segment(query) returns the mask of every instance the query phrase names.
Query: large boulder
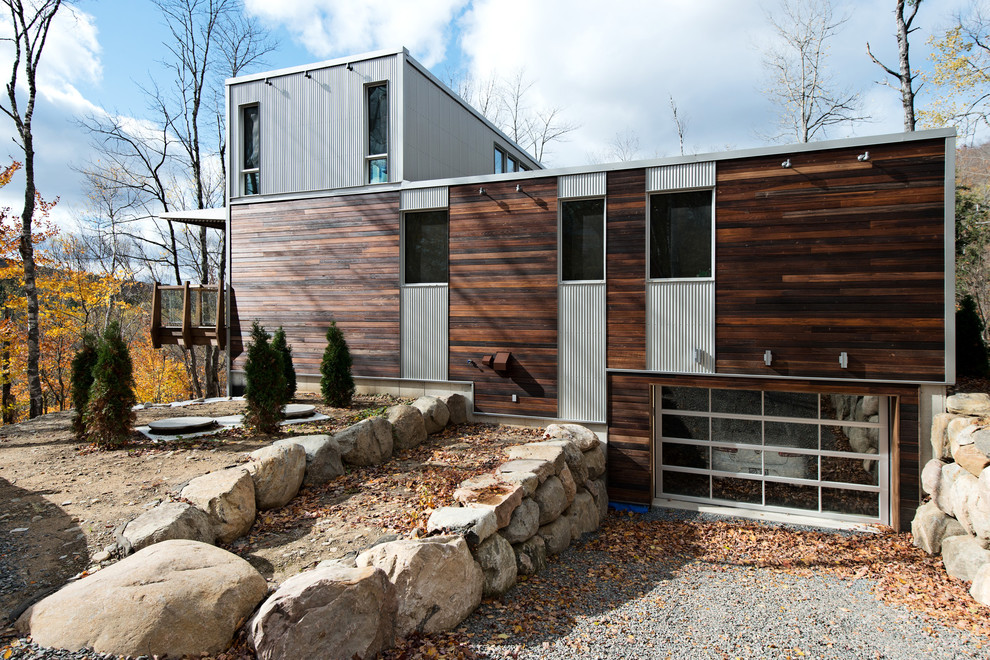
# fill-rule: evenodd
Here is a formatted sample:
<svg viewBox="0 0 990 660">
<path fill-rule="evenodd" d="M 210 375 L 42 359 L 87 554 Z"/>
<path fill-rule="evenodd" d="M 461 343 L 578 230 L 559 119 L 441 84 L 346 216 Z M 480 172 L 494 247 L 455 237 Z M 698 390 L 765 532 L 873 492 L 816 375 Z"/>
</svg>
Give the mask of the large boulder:
<svg viewBox="0 0 990 660">
<path fill-rule="evenodd" d="M 217 547 L 189 540 L 168 540 L 150 546 L 81 580 L 71 583 L 32 606 L 17 621 L 17 629 L 42 646 L 72 650 L 90 648 L 100 653 L 131 656 L 197 657 L 225 651 L 239 626 L 267 593 L 266 580 L 245 560 Z"/>
<path fill-rule="evenodd" d="M 413 540 L 399 540 L 378 545 L 359 554 L 356 560 L 358 566 L 375 566 L 385 571 L 396 588 L 399 602 L 397 621 L 397 635 L 403 638 L 416 631 L 427 634 L 449 630 L 466 618 L 481 602 L 484 579 L 482 571 L 472 556 L 465 540 L 460 537 L 445 536 Z"/>
<path fill-rule="evenodd" d="M 496 471 L 504 477 L 508 475 L 523 473 L 535 475 L 541 484 L 548 478 L 556 474 L 557 470 L 552 462 L 540 459 L 519 459 L 510 461 L 501 465 Z"/>
<path fill-rule="evenodd" d="M 571 541 L 577 540 L 584 534 L 597 530 L 599 526 L 599 513 L 593 497 L 585 488 L 578 490 L 573 502 L 560 518 L 568 520 L 571 531 Z"/>
<path fill-rule="evenodd" d="M 393 448 L 393 440 L 391 424 L 384 417 L 373 417 L 361 421 L 341 431 L 334 436 L 340 448 L 343 461 L 351 465 L 362 466 L 374 465 L 382 463 L 391 457 Z"/>
<path fill-rule="evenodd" d="M 413 448 L 421 444 L 427 437 L 426 426 L 422 414 L 418 408 L 400 403 L 387 409 L 387 419 L 392 424 L 394 449 L 405 450 Z"/>
<path fill-rule="evenodd" d="M 953 457 L 958 465 L 959 465 L 976 477 L 979 477 L 983 470 L 990 465 L 990 458 L 977 449 L 974 444 L 967 444 L 957 447 L 953 452 Z"/>
<path fill-rule="evenodd" d="M 427 533 L 439 532 L 443 534 L 454 534 L 463 536 L 471 547 L 475 547 L 493 535 L 497 530 L 497 524 L 495 511 L 485 508 L 461 507 L 442 507 L 432 512 L 427 523 Z"/>
<path fill-rule="evenodd" d="M 948 432 L 948 425 L 960 416 L 952 413 L 939 413 L 933 417 L 931 434 L 930 439 L 934 458 L 945 460 L 951 459 L 951 453 L 949 445 Z"/>
<path fill-rule="evenodd" d="M 565 465 L 558 475 L 558 477 L 563 487 L 567 504 L 568 507 L 573 503 L 577 490 L 577 485 L 568 467 Z"/>
<path fill-rule="evenodd" d="M 973 433 L 974 446 L 983 454 L 990 456 L 990 428 L 982 425 L 985 424 L 986 420 L 981 420 L 981 425 Z"/>
<path fill-rule="evenodd" d="M 500 533 L 510 544 L 517 544 L 530 538 L 538 532 L 540 515 L 539 506 L 531 498 L 525 498 L 513 513 L 509 523 Z"/>
<path fill-rule="evenodd" d="M 115 530 L 115 540 L 122 553 L 126 555 L 162 541 L 182 539 L 197 541 L 211 545 L 215 542 L 216 534 L 209 516 L 200 509 L 185 502 L 165 502 L 153 508 Z"/>
<path fill-rule="evenodd" d="M 957 417 L 948 424 L 947 433 L 950 457 L 960 448 L 960 446 L 973 444 L 974 440 L 973 433 L 976 429 L 976 419 L 971 417 Z"/>
<path fill-rule="evenodd" d="M 524 493 L 522 486 L 498 481 L 493 475 L 482 475 L 481 477 L 467 480 L 456 489 L 453 494 L 454 499 L 467 507 L 491 510 L 495 515 L 497 527 L 501 529 L 509 524 L 512 514 L 522 501 Z"/>
<path fill-rule="evenodd" d="M 979 568 L 973 578 L 973 582 L 969 594 L 979 603 L 990 606 L 990 563 Z"/>
<path fill-rule="evenodd" d="M 990 415 L 990 395 L 983 393 L 959 393 L 947 397 L 945 404 L 947 412 L 967 415 Z"/>
<path fill-rule="evenodd" d="M 607 516 L 609 499 L 608 498 L 607 487 L 604 479 L 589 480 L 586 484 L 586 487 L 593 497 L 599 514 L 599 525 L 603 522 Z"/>
<path fill-rule="evenodd" d="M 517 577 L 516 557 L 511 545 L 502 536 L 495 534 L 476 548 L 474 556 L 482 570 L 484 576 L 483 591 L 483 597 L 500 597 L 515 585 Z"/>
<path fill-rule="evenodd" d="M 564 551 L 570 545 L 571 539 L 571 523 L 566 517 L 562 516 L 555 520 L 539 528 L 538 535 L 543 539 L 547 555 L 554 555 Z"/>
<path fill-rule="evenodd" d="M 263 511 L 281 507 L 288 503 L 298 492 L 303 482 L 306 468 L 306 453 L 304 447 L 295 443 L 281 443 L 262 448 L 250 453 L 250 461 L 246 467 L 253 479 L 257 509 Z"/>
<path fill-rule="evenodd" d="M 448 424 L 457 425 L 466 423 L 468 420 L 468 408 L 469 402 L 467 398 L 458 393 L 448 393 L 438 397 L 447 407 L 449 414 Z"/>
<path fill-rule="evenodd" d="M 248 533 L 256 517 L 256 507 L 253 478 L 245 468 L 237 467 L 206 474 L 191 480 L 180 492 L 180 496 L 205 512 L 209 515 L 219 542 L 228 543 Z"/>
<path fill-rule="evenodd" d="M 943 512 L 954 516 L 952 497 L 955 482 L 964 475 L 972 477 L 967 471 L 954 463 L 943 464 L 938 496 L 933 499 Z"/>
<path fill-rule="evenodd" d="M 433 396 L 424 396 L 415 400 L 411 405 L 419 409 L 422 414 L 428 434 L 434 434 L 443 430 L 448 423 L 450 414 L 446 404 L 438 398 Z"/>
<path fill-rule="evenodd" d="M 262 605 L 250 624 L 252 643 L 260 660 L 280 660 L 284 658 L 372 658 L 394 645 L 398 602 L 395 588 L 382 570 L 372 567 L 355 568 L 336 562 L 323 562 L 314 569 L 289 578 Z"/>
<path fill-rule="evenodd" d="M 911 529 L 913 544 L 931 555 L 940 554 L 943 540 L 952 536 L 966 535 L 966 531 L 958 521 L 946 514 L 937 507 L 934 502 L 928 502 L 917 509 L 916 514 L 911 524 Z"/>
<path fill-rule="evenodd" d="M 303 485 L 309 487 L 320 486 L 344 474 L 340 447 L 336 440 L 331 436 L 323 434 L 318 435 L 300 436 L 278 441 L 274 445 L 289 444 L 296 444 L 301 446 L 305 452 L 306 461 Z"/>
<path fill-rule="evenodd" d="M 572 440 L 549 440 L 542 443 L 551 446 L 558 446 L 563 450 L 566 464 L 571 473 L 574 480 L 578 485 L 583 485 L 588 477 L 583 458 L 583 453 Z"/>
<path fill-rule="evenodd" d="M 523 488 L 523 493 L 525 497 L 532 497 L 541 482 L 537 475 L 531 472 L 498 472 L 498 479 L 506 483 L 516 484 Z"/>
<path fill-rule="evenodd" d="M 940 495 L 941 487 L 942 469 L 946 464 L 939 459 L 931 459 L 925 466 L 922 471 L 922 486 L 923 490 L 935 499 Z"/>
<path fill-rule="evenodd" d="M 518 575 L 534 575 L 546 568 L 547 562 L 547 553 L 544 540 L 538 533 L 529 539 L 513 546 L 516 557 Z"/>
<path fill-rule="evenodd" d="M 542 442 L 535 442 L 526 444 L 510 446 L 504 449 L 506 456 L 511 460 L 543 460 L 553 464 L 553 473 L 556 474 L 566 465 L 566 461 L 564 451 L 562 447 Z"/>
<path fill-rule="evenodd" d="M 962 535 L 942 539 L 942 557 L 947 573 L 952 576 L 965 581 L 972 581 L 981 568 L 990 563 L 990 550 L 984 549 L 978 540 L 968 535 Z"/>
<path fill-rule="evenodd" d="M 960 467 L 959 471 L 952 483 L 949 492 L 948 500 L 951 513 L 970 534 L 974 533 L 974 529 L 971 515 L 979 498 L 979 484 L 978 479 Z"/>
<path fill-rule="evenodd" d="M 552 475 L 535 492 L 533 498 L 539 508 L 540 513 L 539 520 L 541 526 L 556 520 L 569 505 L 564 487 L 558 477 Z"/>
<path fill-rule="evenodd" d="M 543 436 L 548 439 L 552 439 L 569 440 L 575 443 L 582 452 L 587 451 L 599 445 L 600 441 L 598 437 L 595 433 L 583 426 L 576 424 L 551 424 L 546 429 Z"/>
<path fill-rule="evenodd" d="M 583 452 L 583 462 L 587 476 L 587 480 L 594 480 L 604 475 L 606 468 L 606 461 L 604 451 L 600 445 L 592 449 Z"/>
</svg>

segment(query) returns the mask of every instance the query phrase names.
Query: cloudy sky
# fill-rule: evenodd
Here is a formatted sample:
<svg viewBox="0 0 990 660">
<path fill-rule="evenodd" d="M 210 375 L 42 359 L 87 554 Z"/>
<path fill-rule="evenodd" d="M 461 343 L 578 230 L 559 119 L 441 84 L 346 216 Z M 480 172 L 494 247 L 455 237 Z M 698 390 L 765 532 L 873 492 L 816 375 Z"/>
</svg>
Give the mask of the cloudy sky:
<svg viewBox="0 0 990 660">
<path fill-rule="evenodd" d="M 684 125 L 686 151 L 697 152 L 758 146 L 777 131 L 775 109 L 763 93 L 768 84 L 762 65 L 763 51 L 775 38 L 766 14 L 777 6 L 774 0 L 447 0 L 244 0 L 245 11 L 263 22 L 279 44 L 264 68 L 293 66 L 383 48 L 407 47 L 413 56 L 444 80 L 456 75 L 511 77 L 521 70 L 534 84 L 527 99 L 530 106 L 559 106 L 565 121 L 578 127 L 543 158 L 551 166 L 579 165 L 602 156 L 619 135 L 637 141 L 639 157 L 674 155 L 680 150 L 669 104 L 672 96 Z M 168 54 L 161 42 L 168 36 L 155 7 L 147 0 L 84 0 L 58 18 L 45 52 L 39 78 L 39 102 L 35 118 L 38 182 L 45 198 L 61 197 L 55 219 L 67 225 L 86 208 L 82 179 L 73 169 L 94 158 L 89 135 L 75 123 L 86 114 L 114 113 L 139 120 L 147 113 L 141 89 L 153 83 L 165 88 L 172 81 L 159 62 Z M 836 14 L 849 16 L 830 51 L 830 66 L 837 85 L 861 92 L 865 112 L 872 120 L 833 130 L 828 137 L 892 133 L 903 128 L 899 93 L 875 83 L 885 76 L 865 55 L 866 41 L 891 68 L 897 65 L 893 0 L 835 0 Z M 930 68 L 928 38 L 947 27 L 957 12 L 969 10 L 974 0 L 928 0 L 920 9 L 912 42 L 912 66 L 923 71 Z M 0 116 L 0 163 L 19 158 L 11 120 Z M 0 204 L 19 212 L 23 194 L 22 181 L 16 179 L 0 192 Z M 0 75 L 9 76 L 10 51 L 0 50 Z"/>
</svg>

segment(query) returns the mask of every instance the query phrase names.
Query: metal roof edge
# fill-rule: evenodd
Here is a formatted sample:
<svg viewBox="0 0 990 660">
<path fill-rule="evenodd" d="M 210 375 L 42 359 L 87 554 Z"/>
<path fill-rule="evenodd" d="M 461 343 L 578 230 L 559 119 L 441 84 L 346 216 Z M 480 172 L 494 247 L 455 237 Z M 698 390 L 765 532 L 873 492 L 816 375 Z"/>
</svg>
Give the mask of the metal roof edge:
<svg viewBox="0 0 990 660">
<path fill-rule="evenodd" d="M 404 47 L 399 49 L 390 49 L 374 51 L 318 62 L 240 76 L 226 79 L 224 84 L 228 86 L 294 74 L 358 62 L 409 53 Z"/>
</svg>

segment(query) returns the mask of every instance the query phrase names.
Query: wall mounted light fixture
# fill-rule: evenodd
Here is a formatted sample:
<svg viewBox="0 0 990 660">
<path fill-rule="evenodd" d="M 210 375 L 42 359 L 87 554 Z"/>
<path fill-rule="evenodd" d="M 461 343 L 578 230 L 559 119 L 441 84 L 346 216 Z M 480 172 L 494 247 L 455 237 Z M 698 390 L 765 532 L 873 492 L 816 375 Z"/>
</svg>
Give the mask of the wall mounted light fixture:
<svg viewBox="0 0 990 660">
<path fill-rule="evenodd" d="M 523 192 L 523 190 L 521 184 L 517 184 L 516 187 L 516 192 L 518 193 Z"/>
<path fill-rule="evenodd" d="M 269 86 L 273 86 L 273 84 L 268 77 L 264 79 L 264 84 Z"/>
<path fill-rule="evenodd" d="M 479 190 L 479 195 L 486 195 L 486 190 L 484 187 L 480 187 Z"/>
<path fill-rule="evenodd" d="M 773 358 L 772 352 L 770 350 L 766 350 L 764 354 L 764 362 L 766 366 L 771 366 Z"/>
<path fill-rule="evenodd" d="M 869 151 L 865 151 L 864 153 L 857 156 L 857 160 L 861 162 L 864 162 L 870 160 L 870 155 Z"/>
<path fill-rule="evenodd" d="M 346 70 L 349 71 L 353 71 L 354 69 L 352 64 L 351 63 L 347 63 L 346 66 Z"/>
<path fill-rule="evenodd" d="M 781 163 L 782 168 L 791 168 L 792 164 L 791 165 L 791 160 L 788 158 Z"/>
<path fill-rule="evenodd" d="M 305 70 L 307 71 L 304 71 L 304 77 L 308 79 L 311 79 L 312 77 L 309 70 Z"/>
<path fill-rule="evenodd" d="M 840 352 L 839 363 L 840 367 L 844 369 L 848 368 L 848 354 L 845 352 Z"/>
</svg>

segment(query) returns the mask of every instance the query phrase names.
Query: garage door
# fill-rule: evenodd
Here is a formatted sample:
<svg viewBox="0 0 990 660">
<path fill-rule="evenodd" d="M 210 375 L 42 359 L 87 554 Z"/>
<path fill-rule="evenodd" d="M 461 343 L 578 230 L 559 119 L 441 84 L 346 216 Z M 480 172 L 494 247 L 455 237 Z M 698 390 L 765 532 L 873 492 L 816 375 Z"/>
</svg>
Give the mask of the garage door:
<svg viewBox="0 0 990 660">
<path fill-rule="evenodd" d="M 866 395 L 657 386 L 654 392 L 658 498 L 858 521 L 888 523 L 889 464 L 888 399 Z"/>
</svg>

